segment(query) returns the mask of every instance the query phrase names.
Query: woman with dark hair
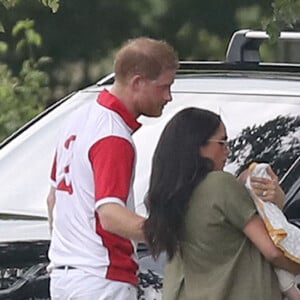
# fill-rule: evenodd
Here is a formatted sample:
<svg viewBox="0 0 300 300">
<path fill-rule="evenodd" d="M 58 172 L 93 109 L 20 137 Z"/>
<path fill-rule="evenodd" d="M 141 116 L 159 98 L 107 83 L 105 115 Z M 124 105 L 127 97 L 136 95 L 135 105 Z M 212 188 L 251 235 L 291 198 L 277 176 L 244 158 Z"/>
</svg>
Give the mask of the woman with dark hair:
<svg viewBox="0 0 300 300">
<path fill-rule="evenodd" d="M 276 275 L 273 266 L 285 269 L 294 274 L 300 274 L 300 266 L 286 258 L 281 250 L 276 247 L 270 238 L 263 222 L 257 213 L 256 207 L 246 189 L 232 174 L 222 171 L 229 153 L 226 129 L 220 117 L 211 111 L 194 108 L 187 108 L 176 114 L 169 122 L 163 131 L 154 154 L 147 202 L 149 214 L 144 226 L 145 236 L 153 256 L 157 257 L 161 252 L 166 251 L 168 258 L 168 264 L 165 272 L 163 294 L 163 299 L 168 300 L 182 299 L 189 300 L 195 299 L 216 300 L 273 300 L 282 299 Z M 271 185 L 259 183 L 261 191 Z M 278 201 L 275 194 L 273 201 Z"/>
</svg>

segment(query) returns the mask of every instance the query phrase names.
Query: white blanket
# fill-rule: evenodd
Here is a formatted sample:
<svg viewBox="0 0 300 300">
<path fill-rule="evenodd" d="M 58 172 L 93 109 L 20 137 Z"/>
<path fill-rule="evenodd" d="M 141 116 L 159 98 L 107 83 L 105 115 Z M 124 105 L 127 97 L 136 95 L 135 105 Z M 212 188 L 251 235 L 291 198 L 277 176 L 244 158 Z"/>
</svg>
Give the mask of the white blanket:
<svg viewBox="0 0 300 300">
<path fill-rule="evenodd" d="M 246 186 L 250 193 L 253 199 L 259 213 L 265 224 L 271 238 L 276 246 L 280 248 L 284 252 L 285 256 L 294 261 L 300 264 L 300 229 L 293 224 L 289 223 L 282 211 L 273 203 L 264 201 L 254 193 L 250 184 L 250 177 L 253 176 L 257 177 L 270 178 L 266 170 L 269 165 L 264 163 L 252 164 L 249 168 L 249 175 L 246 181 Z M 295 280 L 294 276 L 286 271 L 279 269 L 275 269 L 277 274 L 282 291 L 286 291 L 288 289 L 294 284 Z"/>
</svg>

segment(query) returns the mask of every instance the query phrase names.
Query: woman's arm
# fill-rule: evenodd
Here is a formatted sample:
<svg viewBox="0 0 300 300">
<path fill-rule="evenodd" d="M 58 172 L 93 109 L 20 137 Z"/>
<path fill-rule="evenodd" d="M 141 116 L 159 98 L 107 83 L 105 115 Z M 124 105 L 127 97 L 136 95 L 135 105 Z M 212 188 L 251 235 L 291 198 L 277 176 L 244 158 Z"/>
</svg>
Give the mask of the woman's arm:
<svg viewBox="0 0 300 300">
<path fill-rule="evenodd" d="M 300 264 L 298 264 L 285 257 L 283 252 L 277 247 L 275 245 L 269 235 L 263 221 L 259 215 L 253 215 L 246 225 L 243 230 L 245 234 L 253 243 L 269 262 L 275 267 L 279 268 L 284 269 L 293 274 L 296 275 L 300 274 Z"/>
</svg>

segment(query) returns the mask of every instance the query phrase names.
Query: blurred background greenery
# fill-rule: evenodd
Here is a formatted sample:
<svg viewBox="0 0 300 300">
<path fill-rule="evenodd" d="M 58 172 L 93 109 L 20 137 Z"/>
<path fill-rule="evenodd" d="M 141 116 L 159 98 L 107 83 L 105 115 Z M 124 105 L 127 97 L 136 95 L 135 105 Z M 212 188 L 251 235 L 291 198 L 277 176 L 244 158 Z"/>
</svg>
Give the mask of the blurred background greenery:
<svg viewBox="0 0 300 300">
<path fill-rule="evenodd" d="M 233 32 L 240 28 L 265 29 L 275 38 L 281 28 L 292 28 L 297 31 L 297 19 L 300 9 L 300 0 L 232 0 L 228 1 L 180 0 L 87 0 L 0 0 L 0 141 L 48 106 L 73 90 L 82 88 L 97 81 L 100 77 L 112 71 L 113 57 L 120 45 L 129 38 L 140 36 L 148 36 L 166 40 L 175 47 L 181 60 L 224 60 L 228 42 Z M 263 60 L 270 61 L 280 58 L 280 52 L 275 51 L 274 43 L 266 43 L 262 49 Z M 281 54 L 288 52 L 281 49 Z"/>
</svg>

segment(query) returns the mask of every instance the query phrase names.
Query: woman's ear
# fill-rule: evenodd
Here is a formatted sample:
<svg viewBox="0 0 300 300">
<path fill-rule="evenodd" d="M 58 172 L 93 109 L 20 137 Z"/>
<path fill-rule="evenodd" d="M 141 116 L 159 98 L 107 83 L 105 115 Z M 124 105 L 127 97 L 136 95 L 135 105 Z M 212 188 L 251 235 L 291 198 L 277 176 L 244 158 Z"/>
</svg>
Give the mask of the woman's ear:
<svg viewBox="0 0 300 300">
<path fill-rule="evenodd" d="M 207 144 L 205 145 L 201 145 L 199 148 L 199 155 L 202 157 L 207 157 L 208 150 L 207 149 L 208 145 Z"/>
</svg>

